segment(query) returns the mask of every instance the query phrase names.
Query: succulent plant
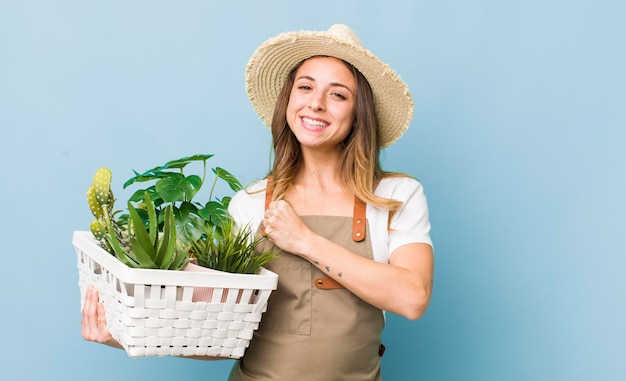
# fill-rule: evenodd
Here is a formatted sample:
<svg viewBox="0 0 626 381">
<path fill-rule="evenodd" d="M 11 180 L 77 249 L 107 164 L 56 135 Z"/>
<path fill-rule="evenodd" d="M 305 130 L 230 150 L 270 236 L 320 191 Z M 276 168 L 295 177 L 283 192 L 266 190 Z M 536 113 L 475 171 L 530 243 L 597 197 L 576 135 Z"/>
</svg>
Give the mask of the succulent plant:
<svg viewBox="0 0 626 381">
<path fill-rule="evenodd" d="M 164 225 L 161 232 L 158 228 L 156 211 L 148 192 L 144 193 L 144 206 L 148 213 L 149 218 L 148 227 L 146 227 L 136 208 L 128 201 L 128 208 L 130 216 L 127 226 L 128 238 L 130 250 L 121 243 L 109 225 L 107 238 L 118 259 L 130 267 L 147 268 L 169 270 L 180 270 L 189 262 L 189 253 L 188 249 L 178 245 L 177 241 L 175 224 L 171 205 L 166 206 L 164 213 Z"/>
</svg>

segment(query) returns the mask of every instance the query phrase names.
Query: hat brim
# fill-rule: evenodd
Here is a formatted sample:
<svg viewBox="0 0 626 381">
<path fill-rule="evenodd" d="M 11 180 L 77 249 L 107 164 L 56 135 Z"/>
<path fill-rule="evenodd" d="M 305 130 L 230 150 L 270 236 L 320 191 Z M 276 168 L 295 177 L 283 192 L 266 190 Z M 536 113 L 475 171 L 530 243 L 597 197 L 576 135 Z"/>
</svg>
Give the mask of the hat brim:
<svg viewBox="0 0 626 381">
<path fill-rule="evenodd" d="M 343 40 L 327 32 L 300 31 L 283 33 L 266 41 L 251 56 L 246 69 L 246 82 L 248 96 L 255 110 L 266 126 L 271 127 L 274 109 L 281 89 L 289 73 L 299 62 L 314 56 L 329 56 L 341 59 L 351 64 L 364 75 L 372 89 L 378 121 L 381 147 L 387 147 L 397 140 L 408 128 L 413 116 L 414 105 L 408 87 L 392 69 L 367 50 L 352 42 Z"/>
</svg>

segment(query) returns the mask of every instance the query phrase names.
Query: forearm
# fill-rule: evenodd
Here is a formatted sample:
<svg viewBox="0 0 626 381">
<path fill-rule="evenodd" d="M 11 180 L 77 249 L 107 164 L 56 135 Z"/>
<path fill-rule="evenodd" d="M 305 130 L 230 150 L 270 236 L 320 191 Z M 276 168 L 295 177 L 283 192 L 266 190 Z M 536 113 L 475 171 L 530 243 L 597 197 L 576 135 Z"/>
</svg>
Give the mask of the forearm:
<svg viewBox="0 0 626 381">
<path fill-rule="evenodd" d="M 340 283 L 363 300 L 383 310 L 401 315 L 413 320 L 422 316 L 426 310 L 430 301 L 432 286 L 432 250 L 429 245 L 421 244 L 413 244 L 406 248 L 402 248 L 403 252 L 399 253 L 397 263 L 384 264 L 360 256 L 320 236 L 314 234 L 302 241 L 299 251 L 300 255 L 311 262 L 327 275 Z"/>
</svg>

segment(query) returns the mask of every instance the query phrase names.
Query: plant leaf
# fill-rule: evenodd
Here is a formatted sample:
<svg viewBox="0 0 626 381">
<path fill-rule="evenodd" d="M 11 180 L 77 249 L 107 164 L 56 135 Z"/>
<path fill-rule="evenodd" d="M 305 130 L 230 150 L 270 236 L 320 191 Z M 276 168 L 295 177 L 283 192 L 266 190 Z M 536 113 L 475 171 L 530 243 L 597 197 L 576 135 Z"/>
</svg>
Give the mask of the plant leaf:
<svg viewBox="0 0 626 381">
<path fill-rule="evenodd" d="M 159 180 L 156 184 L 156 190 L 165 202 L 190 201 L 199 190 L 202 185 L 202 181 L 200 177 L 196 175 L 193 175 L 185 177 L 183 174 L 171 173 L 171 176 Z"/>
<path fill-rule="evenodd" d="M 221 226 L 223 221 L 229 217 L 227 209 L 222 203 L 215 201 L 208 201 L 204 208 L 198 211 L 198 215 L 208 221 L 212 224 L 217 226 Z"/>
<path fill-rule="evenodd" d="M 232 197 L 228 196 L 226 196 L 219 200 L 221 204 L 222 204 L 225 209 L 228 209 L 229 204 L 232 199 Z"/>
<path fill-rule="evenodd" d="M 128 203 L 128 208 L 134 234 L 134 239 L 131 239 L 131 246 L 140 263 L 148 262 L 142 257 L 139 256 L 145 253 L 152 261 L 155 257 L 155 251 L 154 242 L 150 238 L 149 234 L 141 218 L 131 203 Z M 138 245 L 143 248 L 143 252 L 138 252 L 132 244 L 135 239 Z"/>
<path fill-rule="evenodd" d="M 195 196 L 198 192 L 202 186 L 203 182 L 201 178 L 197 175 L 191 175 L 186 177 L 186 182 L 189 184 L 188 189 L 186 189 L 186 201 L 191 201 Z"/>
<path fill-rule="evenodd" d="M 201 161 L 205 162 L 214 155 L 212 154 L 197 154 L 192 156 L 191 156 L 169 161 L 163 165 L 155 167 L 142 173 L 132 170 L 135 176 L 126 181 L 123 186 L 124 188 L 136 182 L 144 182 L 158 179 L 168 177 L 172 172 L 163 171 L 169 169 L 181 169 L 191 162 L 196 161 Z"/>
<path fill-rule="evenodd" d="M 124 190 L 130 185 L 136 182 L 145 182 L 160 179 L 168 176 L 170 172 L 165 172 L 150 170 L 140 174 L 133 170 L 135 176 L 127 180 L 123 185 Z"/>
<path fill-rule="evenodd" d="M 150 247 L 144 247 L 137 238 L 131 238 L 130 243 L 132 250 L 134 253 L 139 265 L 139 267 L 144 268 L 158 268 L 155 262 L 154 257 L 149 251 L 154 252 L 154 248 Z"/>
<path fill-rule="evenodd" d="M 114 252 L 116 257 L 125 264 L 130 267 L 138 267 L 139 263 L 132 253 L 127 252 L 121 245 L 118 240 L 115 231 L 112 226 L 111 222 L 107 220 L 107 228 L 109 233 L 106 237 Z"/>
<path fill-rule="evenodd" d="M 236 192 L 242 189 L 243 189 L 243 187 L 240 181 L 228 171 L 220 167 L 217 167 L 213 169 L 213 171 L 218 177 L 226 182 L 232 190 Z"/>
<path fill-rule="evenodd" d="M 192 242 L 197 240 L 202 236 L 205 222 L 205 220 L 198 215 L 198 209 L 195 204 L 188 202 L 183 202 L 178 210 L 174 210 L 174 217 L 177 230 L 179 239 L 185 242 Z"/>
<path fill-rule="evenodd" d="M 148 217 L 148 233 L 150 241 L 154 247 L 157 238 L 158 228 L 158 222 L 155 208 L 150 197 L 148 192 L 145 192 L 144 197 L 145 206 L 147 211 Z"/>
<path fill-rule="evenodd" d="M 176 229 L 172 207 L 172 205 L 168 205 L 164 212 L 164 222 L 163 235 L 158 244 L 158 248 L 156 260 L 161 269 L 169 269 L 174 259 L 176 247 Z"/>
<path fill-rule="evenodd" d="M 155 186 L 153 185 L 147 188 L 138 190 L 133 193 L 129 199 L 129 201 L 135 202 L 139 202 L 143 200 L 145 192 L 149 193 L 152 200 L 155 200 L 156 198 L 160 198 L 160 197 L 156 191 Z"/>
<path fill-rule="evenodd" d="M 189 254 L 191 250 L 191 246 L 187 245 L 183 247 L 176 245 L 175 250 L 174 258 L 170 267 L 171 270 L 179 270 L 183 268 L 188 262 L 190 257 Z"/>
<path fill-rule="evenodd" d="M 188 164 L 193 161 L 203 161 L 205 162 L 214 155 L 212 154 L 196 154 L 196 155 L 185 157 L 178 159 L 169 161 L 161 167 L 158 167 L 159 170 L 174 168 L 184 168 Z"/>
</svg>

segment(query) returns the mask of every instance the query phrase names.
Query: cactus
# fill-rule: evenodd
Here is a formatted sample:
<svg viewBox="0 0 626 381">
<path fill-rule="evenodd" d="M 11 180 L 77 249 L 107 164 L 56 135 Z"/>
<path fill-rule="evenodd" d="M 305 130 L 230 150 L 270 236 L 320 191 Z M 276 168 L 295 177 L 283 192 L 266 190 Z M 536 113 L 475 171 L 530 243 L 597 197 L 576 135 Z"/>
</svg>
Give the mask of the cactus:
<svg viewBox="0 0 626 381">
<path fill-rule="evenodd" d="M 110 197 L 112 193 L 110 187 L 111 182 L 112 174 L 109 168 L 104 167 L 97 170 L 94 176 L 93 180 L 94 196 L 96 199 L 98 204 L 102 206 L 112 204 L 114 200 Z"/>
<path fill-rule="evenodd" d="M 102 218 L 103 215 L 102 211 L 102 207 L 101 205 L 96 198 L 95 193 L 95 189 L 93 185 L 93 184 L 89 186 L 87 193 L 87 198 L 89 207 L 93 215 L 98 219 Z"/>
<path fill-rule="evenodd" d="M 97 219 L 92 221 L 90 225 L 90 229 L 92 233 L 97 240 L 101 242 L 105 242 L 106 240 L 106 236 L 108 233 L 107 227 L 106 226 L 101 219 Z"/>
<path fill-rule="evenodd" d="M 113 214 L 114 199 L 114 195 L 110 188 L 111 178 L 111 173 L 110 169 L 104 167 L 97 170 L 94 175 L 93 182 L 89 187 L 87 193 L 87 199 L 90 210 L 96 219 L 91 222 L 90 229 L 94 236 L 107 251 L 111 252 L 112 248 L 107 237 L 109 231 L 109 227 L 112 226 L 110 219 Z"/>
<path fill-rule="evenodd" d="M 99 241 L 102 247 L 130 267 L 170 269 L 179 270 L 188 263 L 188 248 L 178 247 L 173 211 L 171 205 L 165 208 L 163 231 L 159 232 L 158 219 L 155 206 L 146 191 L 143 202 L 138 208 L 144 209 L 148 215 L 148 227 L 146 227 L 136 208 L 128 201 L 129 220 L 116 219 L 113 209 L 115 199 L 111 187 L 112 172 L 104 166 L 96 171 L 93 180 L 87 191 L 87 201 L 90 209 L 95 218 L 90 225 L 90 229 L 95 238 Z"/>
</svg>

